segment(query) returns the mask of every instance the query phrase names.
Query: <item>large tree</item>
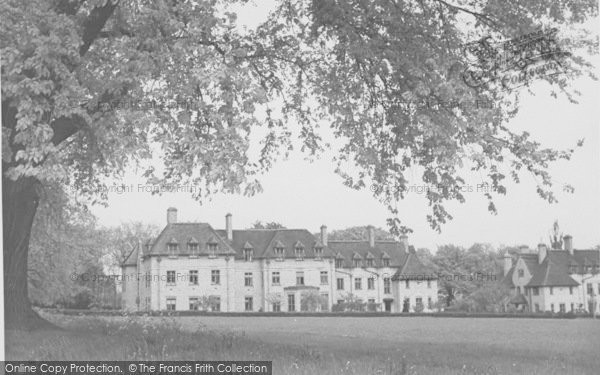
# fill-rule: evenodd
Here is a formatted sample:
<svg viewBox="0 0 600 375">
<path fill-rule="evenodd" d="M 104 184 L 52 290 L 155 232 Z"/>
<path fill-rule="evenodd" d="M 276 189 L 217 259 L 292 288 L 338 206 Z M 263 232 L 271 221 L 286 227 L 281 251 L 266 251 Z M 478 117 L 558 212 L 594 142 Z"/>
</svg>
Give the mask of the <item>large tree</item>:
<svg viewBox="0 0 600 375">
<path fill-rule="evenodd" d="M 0 2 L 0 37 L 2 61 L 2 173 L 3 190 L 5 313 L 7 327 L 21 327 L 37 319 L 28 302 L 26 275 L 30 234 L 39 201 L 40 187 L 49 181 L 58 181 L 96 202 L 105 198 L 100 187 L 107 177 L 118 177 L 127 165 L 150 157 L 161 158 L 166 168 L 160 171 L 148 168 L 145 175 L 154 183 L 189 183 L 204 188 L 194 194 L 199 199 L 218 191 L 251 194 L 261 191 L 257 175 L 270 167 L 277 156 L 289 150 L 292 125 L 298 130 L 303 150 L 316 154 L 323 146 L 317 125 L 327 123 L 346 144 L 337 157 L 345 184 L 359 189 L 374 181 L 373 195 L 388 203 L 403 197 L 408 181 L 407 168 L 420 166 L 424 183 L 446 186 L 440 190 L 426 193 L 432 208 L 428 220 L 435 229 L 451 217 L 442 204 L 449 200 L 464 200 L 460 187 L 466 183 L 462 165 L 481 171 L 497 193 L 504 194 L 503 180 L 506 174 L 518 181 L 520 169 L 534 174 L 539 182 L 538 191 L 543 198 L 553 202 L 548 162 L 570 156 L 570 152 L 545 149 L 526 134 L 513 131 L 505 123 L 519 106 L 514 95 L 489 87 L 473 88 L 466 86 L 454 68 L 462 69 L 464 43 L 489 35 L 498 40 L 517 36 L 544 26 L 570 26 L 596 14 L 595 0 L 546 1 L 462 0 L 370 0 L 281 0 L 266 22 L 249 31 L 237 26 L 235 14 L 228 11 L 229 1 L 207 0 L 4 0 Z M 472 101 L 480 96 L 502 104 L 493 108 L 454 110 L 432 106 L 406 107 L 397 105 L 401 98 Z M 570 80 L 589 67 L 575 55 L 565 61 L 566 75 L 543 77 L 569 96 Z M 258 158 L 250 157 L 250 135 L 260 128 L 263 139 Z M 393 233 L 403 229 L 393 202 L 389 204 Z M 358 168 L 355 174 L 343 168 L 349 161 Z M 495 210 L 490 193 L 490 210 Z"/>
</svg>

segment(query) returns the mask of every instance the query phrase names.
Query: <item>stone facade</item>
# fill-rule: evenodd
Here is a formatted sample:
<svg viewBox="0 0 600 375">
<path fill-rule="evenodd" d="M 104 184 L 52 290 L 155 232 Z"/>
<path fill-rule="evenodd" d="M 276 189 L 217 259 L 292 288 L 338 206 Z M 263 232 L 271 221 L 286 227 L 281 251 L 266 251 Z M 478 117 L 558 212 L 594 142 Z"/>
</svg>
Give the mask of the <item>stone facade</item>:
<svg viewBox="0 0 600 375">
<path fill-rule="evenodd" d="M 318 239 L 305 229 L 233 230 L 231 214 L 226 216 L 226 230 L 215 230 L 207 223 L 177 223 L 177 210 L 170 208 L 167 214 L 167 225 L 155 240 L 141 241 L 122 265 L 123 279 L 123 308 L 130 311 L 149 310 L 206 310 L 230 312 L 255 311 L 273 312 L 304 311 L 329 311 L 340 302 L 364 302 L 370 310 L 396 312 L 431 311 L 437 299 L 437 279 L 419 261 L 412 246 L 408 246 L 406 236 L 399 241 L 375 241 L 372 229 L 366 241 L 327 241 L 327 228 L 323 225 Z"/>
</svg>

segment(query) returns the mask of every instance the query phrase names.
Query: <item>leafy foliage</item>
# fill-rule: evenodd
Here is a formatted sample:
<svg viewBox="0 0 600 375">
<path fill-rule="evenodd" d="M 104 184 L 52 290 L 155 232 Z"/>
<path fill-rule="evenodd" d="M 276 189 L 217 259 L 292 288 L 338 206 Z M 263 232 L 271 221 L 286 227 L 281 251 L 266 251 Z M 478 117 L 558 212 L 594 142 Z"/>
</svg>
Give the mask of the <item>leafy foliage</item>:
<svg viewBox="0 0 600 375">
<path fill-rule="evenodd" d="M 368 226 L 357 226 L 355 227 L 351 227 L 340 230 L 336 230 L 332 231 L 328 234 L 328 239 L 336 241 L 339 240 L 366 240 L 368 237 Z M 377 240 L 394 240 L 394 238 L 389 232 L 384 229 L 380 228 L 374 228 L 375 238 Z"/>
<path fill-rule="evenodd" d="M 506 194 L 505 177 L 518 181 L 523 170 L 537 179 L 539 195 L 550 203 L 555 201 L 547 168 L 550 162 L 571 157 L 572 150 L 560 151 L 544 148 L 527 133 L 511 130 L 506 123 L 518 110 L 518 94 L 490 90 L 472 91 L 450 67 L 464 67 L 461 45 L 486 35 L 501 40 L 553 25 L 562 30 L 597 15 L 595 0 L 559 1 L 550 5 L 544 1 L 459 0 L 451 3 L 439 0 L 415 1 L 280 1 L 268 20 L 254 30 L 241 30 L 227 2 L 215 0 L 181 1 L 34 0 L 26 2 L 10 0 L 0 3 L 3 21 L 0 27 L 2 78 L 3 174 L 10 179 L 32 176 L 42 181 L 60 181 L 100 204 L 105 196 L 97 193 L 107 177 L 119 177 L 126 165 L 142 164 L 149 182 L 203 186 L 194 196 L 201 200 L 218 191 L 250 195 L 262 191 L 257 178 L 291 148 L 292 124 L 297 123 L 302 150 L 314 155 L 324 148 L 318 124 L 327 123 L 345 143 L 336 160 L 345 184 L 361 190 L 370 180 L 382 187 L 373 193 L 390 208 L 392 235 L 405 231 L 394 203 L 405 196 L 409 167 L 420 169 L 422 182 L 445 188 L 426 193 L 432 210 L 427 219 L 435 230 L 452 217 L 443 206 L 448 200 L 465 201 L 460 187 L 467 183 L 463 168 L 479 171 L 495 190 L 488 195 L 490 211 L 495 212 L 493 194 Z M 427 99 L 473 101 L 481 97 L 496 104 L 490 109 L 451 109 L 421 106 L 413 109 L 400 105 L 402 101 Z M 576 93 L 568 87 L 574 77 L 591 72 L 591 65 L 576 54 L 567 62 L 568 74 L 543 78 L 570 99 Z M 259 156 L 251 157 L 250 142 L 252 134 L 261 134 Z M 594 49 L 594 39 L 583 36 L 577 47 Z M 162 161 L 162 169 L 141 163 L 153 159 Z M 358 167 L 355 174 L 345 166 Z"/>
<path fill-rule="evenodd" d="M 277 222 L 263 222 L 259 220 L 258 220 L 252 224 L 252 229 L 285 229 L 285 226 Z"/>
</svg>

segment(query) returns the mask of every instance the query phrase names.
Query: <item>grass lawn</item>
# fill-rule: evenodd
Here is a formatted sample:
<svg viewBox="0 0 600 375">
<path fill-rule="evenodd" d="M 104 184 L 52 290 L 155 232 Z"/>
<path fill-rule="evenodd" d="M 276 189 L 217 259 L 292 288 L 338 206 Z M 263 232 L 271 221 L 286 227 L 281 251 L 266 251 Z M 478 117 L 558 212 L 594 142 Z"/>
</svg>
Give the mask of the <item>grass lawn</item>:
<svg viewBox="0 0 600 375">
<path fill-rule="evenodd" d="M 45 314 L 46 318 L 66 329 L 34 332 L 6 331 L 7 359 L 20 360 L 107 360 L 131 359 L 142 360 L 273 360 L 274 374 L 513 374 L 597 374 L 600 367 L 600 321 L 587 319 L 559 320 L 555 319 L 441 318 L 415 317 L 234 317 L 212 316 L 163 318 L 159 317 L 82 317 Z"/>
</svg>

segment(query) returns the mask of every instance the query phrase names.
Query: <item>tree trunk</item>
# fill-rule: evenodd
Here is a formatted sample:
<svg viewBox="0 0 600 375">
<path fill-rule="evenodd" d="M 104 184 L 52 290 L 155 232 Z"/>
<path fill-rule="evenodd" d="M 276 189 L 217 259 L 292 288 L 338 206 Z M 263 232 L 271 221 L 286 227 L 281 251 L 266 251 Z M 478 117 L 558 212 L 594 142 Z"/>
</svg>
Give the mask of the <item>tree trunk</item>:
<svg viewBox="0 0 600 375">
<path fill-rule="evenodd" d="M 3 186 L 3 244 L 5 325 L 5 329 L 31 329 L 51 326 L 32 309 L 28 294 L 28 256 L 30 237 L 34 218 L 38 207 L 41 183 L 33 177 L 22 177 L 14 181 L 3 176 L 2 180 Z"/>
</svg>

